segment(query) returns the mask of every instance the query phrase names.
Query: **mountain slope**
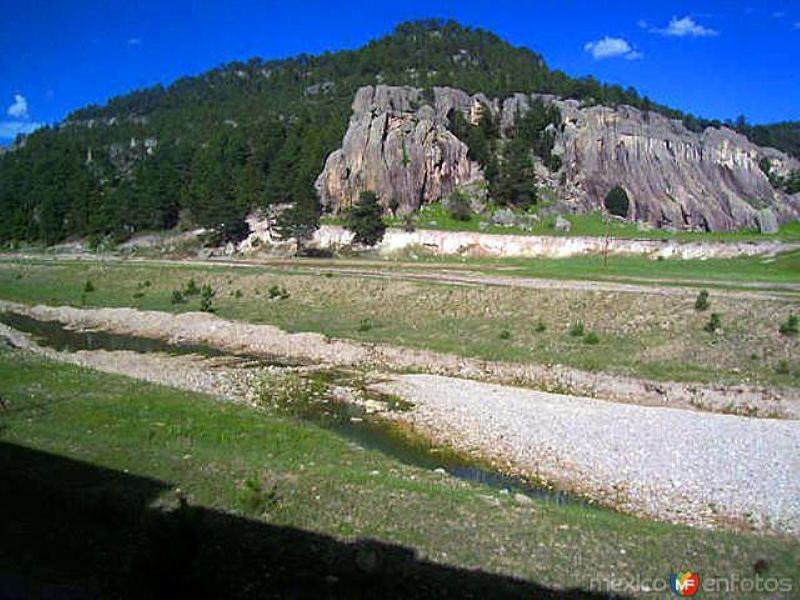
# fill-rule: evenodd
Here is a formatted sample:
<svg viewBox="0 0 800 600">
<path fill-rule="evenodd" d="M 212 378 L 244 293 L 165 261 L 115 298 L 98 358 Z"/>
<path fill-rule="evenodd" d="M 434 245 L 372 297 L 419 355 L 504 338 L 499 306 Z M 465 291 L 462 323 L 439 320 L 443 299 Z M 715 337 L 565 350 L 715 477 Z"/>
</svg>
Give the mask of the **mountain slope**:
<svg viewBox="0 0 800 600">
<path fill-rule="evenodd" d="M 115 98 L 102 107 L 92 106 L 75 111 L 58 127 L 41 130 L 24 139 L 0 159 L 0 209 L 6 217 L 0 224 L 0 240 L 41 240 L 51 244 L 71 236 L 112 234 L 121 239 L 138 230 L 197 225 L 216 228 L 222 239 L 241 235 L 244 215 L 253 208 L 288 200 L 315 207 L 318 199 L 312 183 L 322 170 L 326 156 L 338 146 L 345 132 L 353 96 L 359 87 L 383 82 L 429 89 L 442 84 L 501 98 L 517 92 L 540 92 L 613 106 L 627 104 L 682 119 L 696 130 L 706 123 L 641 98 L 635 90 L 601 84 L 592 78 L 574 79 L 548 68 L 540 56 L 526 48 L 515 48 L 489 32 L 442 21 L 403 23 L 390 35 L 356 50 L 275 61 L 253 60 L 228 64 L 197 77 L 183 78 L 168 87 L 158 86 Z"/>
</svg>

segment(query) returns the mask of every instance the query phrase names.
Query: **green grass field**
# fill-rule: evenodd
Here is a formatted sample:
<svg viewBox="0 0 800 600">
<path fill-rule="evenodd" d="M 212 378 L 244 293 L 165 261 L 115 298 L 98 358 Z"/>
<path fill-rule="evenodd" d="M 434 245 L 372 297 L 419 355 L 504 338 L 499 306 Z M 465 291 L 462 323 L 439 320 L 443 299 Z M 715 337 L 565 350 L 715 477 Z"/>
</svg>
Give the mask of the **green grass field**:
<svg viewBox="0 0 800 600">
<path fill-rule="evenodd" d="M 542 589 L 515 583 L 492 574 L 515 575 L 548 588 L 585 588 L 591 579 L 628 575 L 663 579 L 673 572 L 690 568 L 708 577 L 753 576 L 756 561 L 765 561 L 770 576 L 797 579 L 798 546 L 793 540 L 702 530 L 657 523 L 581 505 L 558 505 L 537 499 L 527 506 L 482 485 L 457 481 L 356 447 L 326 430 L 271 413 L 49 361 L 0 348 L 0 387 L 6 407 L 0 414 L 0 459 L 8 492 L 0 496 L 4 518 L 0 522 L 2 571 L 29 581 L 76 585 L 107 597 L 146 597 L 191 590 L 199 597 L 254 597 L 284 585 L 296 593 L 318 585 L 326 595 L 351 595 L 353 585 L 369 586 L 389 597 L 436 593 L 438 586 L 463 586 L 482 596 L 513 594 L 535 597 Z M 378 540 L 365 550 L 353 540 L 367 537 Z M 176 489 L 189 505 L 176 509 Z"/>
<path fill-rule="evenodd" d="M 234 268 L 229 266 L 165 265 L 144 262 L 0 261 L 0 298 L 31 304 L 106 306 L 131 306 L 142 309 L 182 312 L 200 309 L 198 296 L 189 297 L 186 303 L 171 304 L 172 294 L 194 278 L 198 284 L 209 283 L 215 290 L 214 306 L 218 316 L 250 322 L 274 324 L 288 331 L 315 331 L 334 337 L 395 344 L 493 360 L 562 364 L 593 371 L 640 375 L 655 379 L 729 383 L 751 382 L 799 386 L 798 338 L 779 335 L 778 328 L 798 306 L 792 299 L 725 298 L 712 293 L 710 311 L 694 311 L 694 293 L 669 297 L 659 294 L 566 290 L 537 290 L 490 286 L 470 287 L 331 274 L 327 276 L 298 272 L 290 265 L 284 268 Z M 570 326 L 579 320 L 600 337 L 597 344 L 587 344 L 584 338 L 569 335 Z M 711 312 L 721 313 L 725 335 L 717 336 L 703 330 Z M 270 298 L 272 287 L 287 289 L 288 298 Z M 85 282 L 92 281 L 93 292 L 85 292 Z"/>
<path fill-rule="evenodd" d="M 546 216 L 528 229 L 500 226 L 488 222 L 482 226 L 480 221 L 487 221 L 476 216 L 464 221 L 455 219 L 439 204 L 433 204 L 423 207 L 414 217 L 413 222 L 416 228 L 450 231 L 469 231 L 498 234 L 541 235 L 566 237 L 571 236 L 601 237 L 608 235 L 619 238 L 632 239 L 674 240 L 687 242 L 714 241 L 731 242 L 778 241 L 795 242 L 800 241 L 800 220 L 782 226 L 776 234 L 762 234 L 756 231 L 746 230 L 731 232 L 701 232 L 671 231 L 660 229 L 639 229 L 636 223 L 614 219 L 607 225 L 600 213 L 596 212 L 585 214 L 569 215 L 565 217 L 572 225 L 570 232 L 559 232 L 554 227 L 556 216 Z M 344 218 L 327 216 L 323 218 L 323 223 L 336 224 L 344 224 Z M 391 218 L 386 221 L 392 227 L 402 227 L 406 224 L 400 218 Z"/>
</svg>

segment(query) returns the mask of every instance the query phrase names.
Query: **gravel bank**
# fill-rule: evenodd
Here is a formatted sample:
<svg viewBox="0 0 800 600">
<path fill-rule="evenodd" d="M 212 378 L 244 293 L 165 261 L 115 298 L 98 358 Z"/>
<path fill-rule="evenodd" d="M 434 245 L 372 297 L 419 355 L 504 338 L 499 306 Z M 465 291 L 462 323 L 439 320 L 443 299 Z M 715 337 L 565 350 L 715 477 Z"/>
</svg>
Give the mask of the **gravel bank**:
<svg viewBox="0 0 800 600">
<path fill-rule="evenodd" d="M 41 320 L 60 321 L 79 328 L 96 329 L 169 341 L 209 345 L 227 352 L 280 357 L 321 365 L 367 367 L 380 371 L 416 371 L 531 387 L 545 390 L 648 406 L 671 406 L 706 411 L 800 419 L 800 393 L 795 389 L 776 389 L 744 384 L 732 386 L 650 381 L 638 378 L 583 371 L 560 365 L 524 364 L 488 361 L 447 354 L 388 345 L 333 339 L 317 333 L 288 333 L 274 326 L 227 320 L 208 313 L 191 312 L 179 314 L 123 308 L 82 309 L 64 306 L 54 307 L 40 305 L 32 307 L 0 300 L 0 310 L 14 311 Z"/>
<path fill-rule="evenodd" d="M 397 416 L 444 443 L 485 455 L 516 470 L 588 496 L 625 511 L 659 519 L 705 526 L 731 524 L 800 536 L 800 422 L 749 418 L 676 409 L 635 406 L 431 375 L 403 375 L 379 386 L 382 391 L 396 394 L 415 404 L 414 410 Z"/>
</svg>

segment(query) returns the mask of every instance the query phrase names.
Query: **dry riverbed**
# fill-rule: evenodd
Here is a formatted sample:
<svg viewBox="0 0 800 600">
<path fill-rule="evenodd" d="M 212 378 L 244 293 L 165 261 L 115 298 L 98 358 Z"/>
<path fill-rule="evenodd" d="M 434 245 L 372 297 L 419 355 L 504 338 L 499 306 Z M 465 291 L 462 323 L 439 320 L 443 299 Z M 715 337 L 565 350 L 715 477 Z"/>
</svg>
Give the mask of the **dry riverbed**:
<svg viewBox="0 0 800 600">
<path fill-rule="evenodd" d="M 681 409 L 636 406 L 572 396 L 552 394 L 448 377 L 416 374 L 399 376 L 378 386 L 382 391 L 395 394 L 415 405 L 413 411 L 396 415 L 440 442 L 487 457 L 517 472 L 587 496 L 609 506 L 647 517 L 702 526 L 719 525 L 778 531 L 796 536 L 800 531 L 800 422 L 703 413 Z"/>
<path fill-rule="evenodd" d="M 0 300 L 0 311 L 12 311 L 45 321 L 58 321 L 77 327 L 179 342 L 208 345 L 232 353 L 282 357 L 324 365 L 366 367 L 381 371 L 412 371 L 459 377 L 647 406 L 664 406 L 760 417 L 800 419 L 800 394 L 794 388 L 779 388 L 745 384 L 731 386 L 676 382 L 660 382 L 599 372 L 590 372 L 564 366 L 497 362 L 389 345 L 335 339 L 315 333 L 288 333 L 270 325 L 260 325 L 223 319 L 211 314 L 194 312 L 178 314 L 123 308 L 82 309 L 71 307 L 29 306 Z"/>
</svg>

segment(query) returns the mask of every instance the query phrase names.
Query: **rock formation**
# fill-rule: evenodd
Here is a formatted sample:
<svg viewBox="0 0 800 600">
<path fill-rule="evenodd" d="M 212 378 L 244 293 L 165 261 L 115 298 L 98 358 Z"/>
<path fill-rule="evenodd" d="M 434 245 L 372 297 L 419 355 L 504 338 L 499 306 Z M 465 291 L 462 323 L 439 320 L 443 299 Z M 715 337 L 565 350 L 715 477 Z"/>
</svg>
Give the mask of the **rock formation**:
<svg viewBox="0 0 800 600">
<path fill-rule="evenodd" d="M 630 196 L 629 218 L 664 227 L 719 231 L 758 227 L 768 210 L 782 223 L 800 217 L 800 194 L 789 196 L 773 188 L 759 164 L 768 158 L 773 173 L 781 175 L 800 168 L 800 162 L 774 149 L 758 147 L 728 128 L 709 128 L 699 134 L 687 130 L 682 123 L 653 112 L 645 113 L 633 107 L 582 106 L 578 101 L 558 99 L 552 96 L 516 94 L 501 100 L 450 88 L 420 89 L 380 85 L 360 88 L 353 102 L 353 112 L 341 149 L 332 152 L 315 184 L 324 207 L 334 213 L 350 207 L 362 190 L 374 190 L 387 210 L 406 213 L 446 197 L 457 186 L 478 193 L 486 188 L 480 166 L 468 158 L 468 147 L 447 129 L 449 111 L 460 110 L 469 122 L 475 122 L 482 110 L 489 110 L 504 135 L 535 98 L 559 106 L 564 124 L 556 133 L 554 152 L 562 158 L 562 169 L 555 174 L 538 165 L 539 185 L 555 191 L 562 211 L 587 212 L 599 208 L 608 190 L 620 184 Z"/>
</svg>

